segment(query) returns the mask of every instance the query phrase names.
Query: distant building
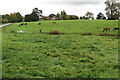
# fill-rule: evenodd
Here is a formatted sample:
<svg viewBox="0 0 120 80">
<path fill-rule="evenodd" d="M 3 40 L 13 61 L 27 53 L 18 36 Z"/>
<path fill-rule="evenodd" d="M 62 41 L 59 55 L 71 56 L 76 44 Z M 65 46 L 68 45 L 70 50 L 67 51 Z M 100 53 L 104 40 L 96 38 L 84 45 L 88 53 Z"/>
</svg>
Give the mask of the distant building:
<svg viewBox="0 0 120 80">
<path fill-rule="evenodd" d="M 44 15 L 43 20 L 50 20 L 50 17 L 46 16 L 45 17 Z"/>
<path fill-rule="evenodd" d="M 58 20 L 58 18 L 54 17 L 52 17 L 51 20 Z"/>
</svg>

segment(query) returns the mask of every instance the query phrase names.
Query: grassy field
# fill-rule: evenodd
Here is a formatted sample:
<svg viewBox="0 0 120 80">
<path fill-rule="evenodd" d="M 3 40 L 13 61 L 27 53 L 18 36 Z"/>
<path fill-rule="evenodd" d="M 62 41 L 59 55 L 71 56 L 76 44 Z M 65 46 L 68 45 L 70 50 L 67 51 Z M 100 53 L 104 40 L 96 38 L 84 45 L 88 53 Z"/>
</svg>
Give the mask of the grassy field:
<svg viewBox="0 0 120 80">
<path fill-rule="evenodd" d="M 85 35 L 80 35 L 80 34 L 89 32 L 93 34 L 98 34 L 102 33 L 103 28 L 108 27 L 112 29 L 115 27 L 118 27 L 118 21 L 116 20 L 67 20 L 65 21 L 55 21 L 58 23 L 54 24 L 53 25 L 52 21 L 40 21 L 42 25 L 36 25 L 40 22 L 28 22 L 28 25 L 24 26 L 26 25 L 19 27 L 18 25 L 21 23 L 16 23 L 6 27 L 2 28 L 3 32 L 2 39 L 3 48 L 2 49 L 3 69 L 3 73 L 2 73 L 4 78 L 51 78 L 55 77 L 62 78 L 118 78 L 118 68 L 120 65 L 118 65 L 118 43 L 119 37 L 115 36 L 107 36 Z M 55 35 L 43 34 L 49 32 L 52 30 L 57 30 L 61 32 L 66 34 Z M 118 34 L 118 31 L 116 31 L 110 30 L 112 31 L 104 32 L 105 33 L 114 34 Z M 23 33 L 19 34 L 15 31 L 20 31 L 21 30 L 29 32 L 33 32 L 31 33 Z M 39 33 L 40 28 L 42 31 L 42 33 Z"/>
</svg>

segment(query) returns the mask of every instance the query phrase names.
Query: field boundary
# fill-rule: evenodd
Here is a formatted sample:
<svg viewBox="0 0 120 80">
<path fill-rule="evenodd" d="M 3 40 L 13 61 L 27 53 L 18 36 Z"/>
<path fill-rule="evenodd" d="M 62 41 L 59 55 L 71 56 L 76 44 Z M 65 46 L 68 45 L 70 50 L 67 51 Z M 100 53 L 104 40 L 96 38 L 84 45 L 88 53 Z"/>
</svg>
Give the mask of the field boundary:
<svg viewBox="0 0 120 80">
<path fill-rule="evenodd" d="M 0 27 L 4 27 L 12 24 L 13 23 L 6 23 L 8 24 L 0 25 Z"/>
</svg>

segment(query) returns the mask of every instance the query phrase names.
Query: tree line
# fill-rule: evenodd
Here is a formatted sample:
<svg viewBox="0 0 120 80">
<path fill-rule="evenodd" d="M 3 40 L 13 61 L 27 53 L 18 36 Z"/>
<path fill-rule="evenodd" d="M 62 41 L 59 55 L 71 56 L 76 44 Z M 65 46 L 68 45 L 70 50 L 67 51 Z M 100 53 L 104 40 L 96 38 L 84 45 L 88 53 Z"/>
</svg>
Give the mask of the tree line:
<svg viewBox="0 0 120 80">
<path fill-rule="evenodd" d="M 2 15 L 2 23 L 10 23 L 8 22 L 12 23 L 17 22 L 22 22 L 23 18 L 21 14 L 18 12 L 17 13 L 13 13 L 4 15 Z"/>
<path fill-rule="evenodd" d="M 44 16 L 42 16 L 42 12 L 43 14 L 42 10 L 37 9 L 39 8 L 34 8 L 30 14 L 25 15 L 25 17 L 24 17 L 19 13 L 21 12 L 14 13 L 3 15 L 2 16 L 2 23 L 6 23 L 11 22 L 9 23 L 20 22 L 24 21 L 27 22 L 34 21 L 38 21 L 42 19 L 44 19 L 45 21 L 46 17 Z M 106 19 L 111 20 L 120 19 L 120 3 L 116 1 L 108 0 L 106 0 L 105 5 L 106 3 L 106 7 L 105 9 L 107 17 L 103 16 L 105 15 L 100 12 L 98 14 L 96 18 L 97 19 Z M 78 16 L 74 15 L 68 15 L 65 11 L 66 10 L 64 10 L 59 13 L 55 14 L 51 14 L 48 16 L 51 20 L 52 17 L 54 17 L 58 20 L 68 20 L 83 19 L 94 19 L 94 14 L 91 12 L 87 12 L 84 16 L 80 16 L 80 19 Z"/>
<path fill-rule="evenodd" d="M 79 19 L 79 17 L 75 15 L 68 15 L 65 11 L 65 10 L 64 10 L 59 13 L 55 14 L 51 14 L 47 17 L 53 18 L 51 17 L 55 17 L 59 20 L 72 20 Z"/>
</svg>

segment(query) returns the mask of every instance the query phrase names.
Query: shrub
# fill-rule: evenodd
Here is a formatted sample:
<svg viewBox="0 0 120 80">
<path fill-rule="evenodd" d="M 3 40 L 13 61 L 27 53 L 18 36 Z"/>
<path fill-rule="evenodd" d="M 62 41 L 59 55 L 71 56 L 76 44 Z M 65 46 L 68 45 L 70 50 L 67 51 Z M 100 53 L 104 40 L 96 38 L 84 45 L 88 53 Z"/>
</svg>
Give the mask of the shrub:
<svg viewBox="0 0 120 80">
<path fill-rule="evenodd" d="M 7 19 L 2 19 L 2 23 L 8 23 L 10 21 Z"/>
<path fill-rule="evenodd" d="M 50 31 L 49 34 L 54 35 L 59 35 L 61 33 L 59 31 L 55 30 L 54 31 Z"/>
<path fill-rule="evenodd" d="M 83 33 L 80 35 L 94 35 L 91 33 Z"/>
</svg>

